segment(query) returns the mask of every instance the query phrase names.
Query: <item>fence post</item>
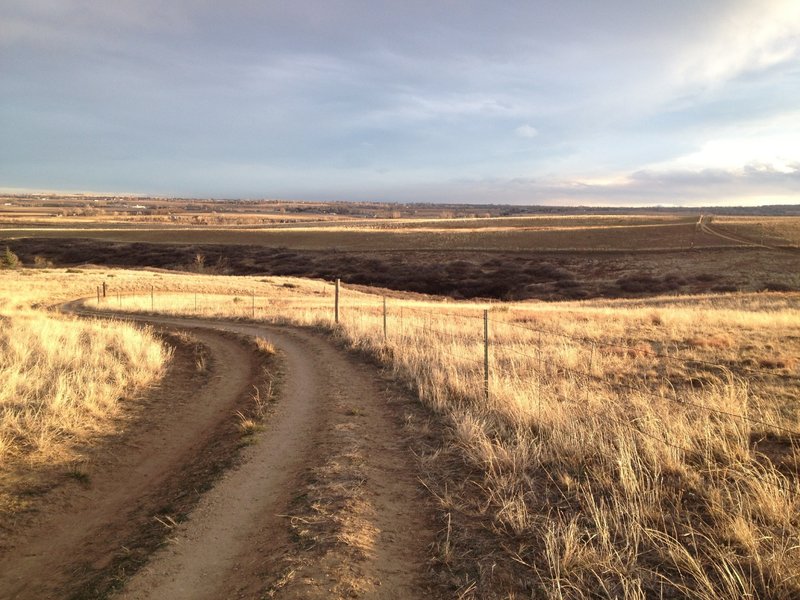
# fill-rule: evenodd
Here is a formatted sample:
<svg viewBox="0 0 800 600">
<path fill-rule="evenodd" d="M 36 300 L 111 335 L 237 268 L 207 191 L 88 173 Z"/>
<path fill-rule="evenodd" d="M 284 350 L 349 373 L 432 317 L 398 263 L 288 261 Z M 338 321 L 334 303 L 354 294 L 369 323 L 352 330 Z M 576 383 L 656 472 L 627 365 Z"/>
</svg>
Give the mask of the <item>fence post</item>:
<svg viewBox="0 0 800 600">
<path fill-rule="evenodd" d="M 97 286 L 97 302 L 98 308 L 100 305 L 100 286 Z"/>
<path fill-rule="evenodd" d="M 539 330 L 538 339 L 538 348 L 539 368 L 540 376 L 541 376 L 543 364 L 543 359 L 542 350 L 543 352 L 542 343 L 542 334 Z"/>
<path fill-rule="evenodd" d="M 488 316 L 488 309 L 484 309 L 484 396 L 487 403 L 489 399 L 489 339 Z"/>
<path fill-rule="evenodd" d="M 339 322 L 339 304 L 340 284 L 340 280 L 338 277 L 335 282 L 335 323 L 338 324 Z"/>
<path fill-rule="evenodd" d="M 154 285 L 151 285 L 151 312 L 154 311 Z"/>
<path fill-rule="evenodd" d="M 383 298 L 383 327 L 384 341 L 388 340 L 387 323 L 387 300 L 385 296 Z"/>
<path fill-rule="evenodd" d="M 103 281 L 102 284 L 102 294 L 103 298 L 106 298 L 107 294 L 107 286 L 105 281 Z"/>
</svg>

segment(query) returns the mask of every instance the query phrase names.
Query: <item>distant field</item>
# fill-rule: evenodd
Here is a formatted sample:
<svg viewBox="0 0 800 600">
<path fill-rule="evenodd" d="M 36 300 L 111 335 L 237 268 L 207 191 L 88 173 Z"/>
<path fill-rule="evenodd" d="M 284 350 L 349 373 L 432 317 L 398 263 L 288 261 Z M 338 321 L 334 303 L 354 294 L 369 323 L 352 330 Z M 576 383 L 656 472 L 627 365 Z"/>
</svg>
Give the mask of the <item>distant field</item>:
<svg viewBox="0 0 800 600">
<path fill-rule="evenodd" d="M 102 227 L 98 225 L 87 226 L 0 228 L 0 240 L 24 237 L 83 238 L 113 242 L 258 245 L 300 250 L 319 250 L 336 249 L 341 251 L 458 250 L 552 250 L 633 251 L 728 246 L 736 244 L 732 241 L 719 238 L 697 230 L 697 218 L 587 217 L 567 217 L 536 219 L 506 219 L 422 221 L 358 223 L 352 222 L 342 226 L 319 225 L 280 228 L 152 227 Z"/>
<path fill-rule="evenodd" d="M 723 230 L 734 233 L 757 242 L 761 242 L 773 245 L 785 245 L 800 246 L 800 218 L 794 217 L 714 217 L 713 225 Z"/>
<path fill-rule="evenodd" d="M 792 240 L 800 238 L 800 217 L 714 217 L 700 214 L 564 215 L 536 215 L 469 218 L 353 218 L 315 213 L 301 223 L 276 223 L 260 226 L 234 226 L 116 223 L 108 215 L 80 217 L 82 222 L 58 224 L 60 219 L 52 218 L 47 226 L 0 227 L 0 246 L 4 240 L 28 264 L 44 260 L 63 267 L 92 263 L 114 266 L 144 266 L 225 274 L 267 274 L 341 279 L 349 283 L 462 298 L 535 299 L 552 300 L 763 290 L 800 290 L 800 252 Z M 238 219 L 251 213 L 228 213 L 201 217 Z"/>
</svg>

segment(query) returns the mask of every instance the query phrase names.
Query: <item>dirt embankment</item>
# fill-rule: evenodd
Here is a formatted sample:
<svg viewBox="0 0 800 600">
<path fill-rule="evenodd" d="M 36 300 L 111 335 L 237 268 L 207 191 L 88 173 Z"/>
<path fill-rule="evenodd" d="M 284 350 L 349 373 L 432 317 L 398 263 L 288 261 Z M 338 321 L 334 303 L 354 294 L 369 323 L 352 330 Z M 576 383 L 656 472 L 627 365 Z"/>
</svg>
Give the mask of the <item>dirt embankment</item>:
<svg viewBox="0 0 800 600">
<path fill-rule="evenodd" d="M 260 429 L 247 425 L 251 434 L 243 438 L 241 413 L 261 375 L 252 347 L 217 331 L 191 330 L 208 350 L 205 374 L 198 378 L 196 357 L 179 351 L 164 385 L 155 391 L 141 420 L 128 432 L 107 445 L 107 454 L 93 463 L 86 488 L 75 485 L 52 494 L 36 517 L 16 527 L 0 560 L 0 598 L 100 598 L 117 589 L 120 598 L 259 598 L 266 594 L 280 598 L 431 598 L 428 558 L 435 534 L 430 510 L 419 483 L 398 415 L 405 400 L 386 390 L 372 368 L 354 360 L 323 338 L 294 329 L 166 319 L 155 319 L 164 326 L 212 327 L 240 335 L 263 336 L 280 349 L 280 391 Z M 217 477 L 244 441 L 236 466 Z"/>
</svg>

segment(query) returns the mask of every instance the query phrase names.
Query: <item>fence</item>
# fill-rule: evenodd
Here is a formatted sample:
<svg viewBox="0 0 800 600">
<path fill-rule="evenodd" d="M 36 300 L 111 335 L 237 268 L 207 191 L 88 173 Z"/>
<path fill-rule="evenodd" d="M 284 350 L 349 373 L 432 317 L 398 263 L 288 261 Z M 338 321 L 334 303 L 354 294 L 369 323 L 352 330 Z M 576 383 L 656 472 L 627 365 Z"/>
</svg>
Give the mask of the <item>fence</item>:
<svg viewBox="0 0 800 600">
<path fill-rule="evenodd" d="M 409 368 L 420 369 L 426 360 L 444 364 L 448 379 L 444 382 L 455 393 L 466 393 L 487 403 L 495 401 L 495 390 L 510 388 L 527 394 L 541 406 L 543 395 L 565 402 L 589 402 L 595 395 L 612 402 L 636 396 L 734 420 L 761 432 L 788 436 L 793 443 L 800 438 L 800 431 L 781 424 L 775 415 L 753 415 L 746 402 L 732 407 L 708 404 L 706 389 L 710 387 L 726 388 L 736 379 L 750 386 L 779 377 L 783 385 L 800 387 L 798 374 L 714 362 L 703 358 L 686 357 L 653 348 L 652 342 L 641 342 L 634 345 L 610 342 L 583 335 L 571 335 L 488 306 L 393 299 L 342 289 L 338 281 L 331 291 L 325 287 L 318 298 L 273 296 L 264 298 L 255 293 L 231 295 L 218 294 L 156 293 L 154 289 L 135 296 L 117 294 L 117 308 L 124 310 L 159 310 L 164 312 L 259 319 L 332 327 L 342 330 L 357 344 L 392 354 L 392 360 L 406 361 Z M 662 436 L 656 436 L 631 422 L 619 423 L 627 428 L 683 452 L 691 451 Z M 98 287 L 98 303 L 113 307 L 114 298 L 102 298 Z"/>
</svg>

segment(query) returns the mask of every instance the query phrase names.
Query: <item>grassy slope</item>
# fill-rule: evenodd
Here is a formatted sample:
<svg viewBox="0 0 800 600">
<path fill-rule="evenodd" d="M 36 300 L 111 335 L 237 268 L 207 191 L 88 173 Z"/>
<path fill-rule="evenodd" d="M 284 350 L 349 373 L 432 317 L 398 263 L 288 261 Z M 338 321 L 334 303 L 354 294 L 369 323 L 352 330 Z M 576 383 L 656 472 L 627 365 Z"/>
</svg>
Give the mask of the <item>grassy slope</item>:
<svg viewBox="0 0 800 600">
<path fill-rule="evenodd" d="M 800 581 L 786 574 L 800 573 L 800 492 L 797 475 L 800 459 L 793 432 L 800 430 L 797 403 L 800 356 L 800 297 L 787 293 L 546 304 L 492 304 L 491 397 L 483 400 L 481 304 L 390 300 L 387 344 L 383 339 L 381 304 L 376 297 L 348 290 L 343 297 L 341 334 L 355 346 L 376 355 L 413 387 L 446 427 L 438 450 L 420 458 L 430 487 L 438 496 L 451 527 L 442 543 L 439 557 L 477 597 L 503 597 L 514 594 L 548 597 L 667 597 L 738 598 L 744 596 L 790 598 L 800 593 Z M 195 313 L 193 288 L 200 292 L 197 314 L 250 318 L 255 291 L 256 317 L 330 326 L 332 288 L 324 283 L 270 278 L 232 278 L 230 293 L 223 293 L 224 278 L 143 274 L 142 282 L 158 280 L 162 290 L 153 301 L 160 312 Z M 150 311 L 148 294 L 116 301 L 126 310 Z"/>
<path fill-rule="evenodd" d="M 449 527 L 442 538 L 438 557 L 474 597 L 596 597 L 796 597 L 800 591 L 800 537 L 797 438 L 785 432 L 800 429 L 796 402 L 800 360 L 800 298 L 795 294 L 762 294 L 562 303 L 462 303 L 390 299 L 385 344 L 380 298 L 348 289 L 343 291 L 341 334 L 354 346 L 375 354 L 411 386 L 434 413 L 440 448 L 420 457 L 427 484 L 438 497 Z M 101 280 L 111 285 L 101 308 L 167 312 L 246 318 L 256 318 L 331 326 L 333 288 L 324 282 L 277 278 L 219 277 L 96 269 L 77 271 L 25 271 L 6 278 L 6 287 L 57 300 L 92 294 Z M 481 310 L 491 307 L 491 397 L 483 400 Z"/>
</svg>

